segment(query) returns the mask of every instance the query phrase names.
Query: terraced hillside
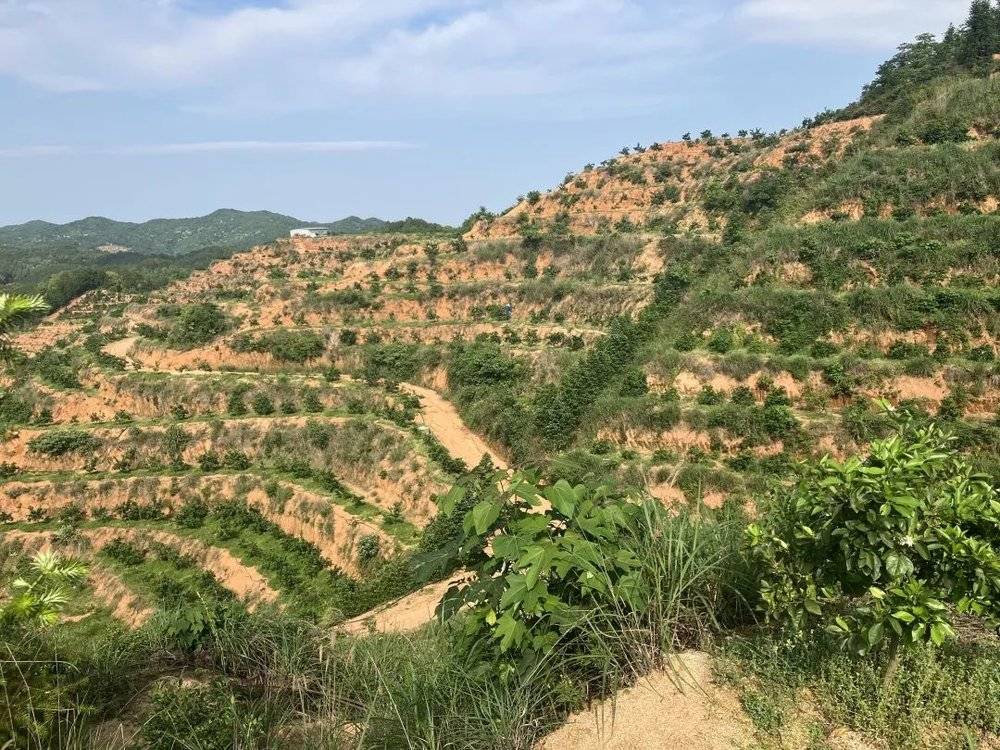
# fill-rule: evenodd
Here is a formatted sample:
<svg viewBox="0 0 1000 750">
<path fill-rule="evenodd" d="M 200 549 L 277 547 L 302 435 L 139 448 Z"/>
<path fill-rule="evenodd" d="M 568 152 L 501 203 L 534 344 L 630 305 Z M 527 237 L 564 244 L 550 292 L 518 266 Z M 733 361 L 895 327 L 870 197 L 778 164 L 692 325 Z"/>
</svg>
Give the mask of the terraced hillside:
<svg viewBox="0 0 1000 750">
<path fill-rule="evenodd" d="M 955 452 L 996 486 L 1000 462 L 1000 77 L 951 69 L 880 110 L 827 113 L 790 132 L 711 135 L 636 148 L 569 177 L 554 191 L 529 193 L 504 215 L 475 214 L 461 236 L 378 235 L 284 240 L 242 251 L 149 294 L 87 293 L 14 338 L 0 398 L 0 570 L 14 578 L 51 552 L 87 563 L 84 581 L 68 576 L 51 653 L 108 632 L 107 653 L 81 655 L 94 674 L 131 669 L 133 693 L 126 696 L 94 680 L 74 694 L 100 722 L 86 741 L 107 747 L 179 747 L 159 724 L 225 716 L 215 747 L 531 747 L 571 711 L 664 663 L 664 651 L 703 646 L 759 625 L 752 613 L 764 599 L 744 543 L 747 522 L 770 492 L 787 492 L 798 464 L 865 454 L 869 443 L 893 433 L 898 413 L 948 429 Z M 784 748 L 781 710 L 737 655 L 718 691 L 703 656 L 686 657 L 738 727 L 719 735 Z M 468 582 L 479 571 L 458 612 L 488 614 L 410 636 L 372 634 L 421 628 L 451 584 Z M 624 523 L 604 503 L 622 515 L 641 507 L 654 533 L 612 554 L 594 554 Z M 637 614 L 629 595 L 641 575 L 671 577 L 653 608 Z M 826 743 L 847 712 L 803 711 L 793 718 Z M 581 593 L 574 605 L 544 611 L 576 565 Z M 495 561 L 516 558 L 525 535 L 552 533 L 519 569 Z M 546 629 L 582 611 L 588 626 L 557 643 Z M 584 603 L 619 586 L 618 615 Z M 705 727 L 712 713 L 688 697 L 672 696 Z M 931 725 L 960 737 L 958 718 L 921 716 Z M 676 555 L 705 567 L 688 581 L 679 571 Z M 998 712 L 976 704 L 978 733 Z M 898 725 L 887 746 L 914 747 Z M 581 718 L 553 740 L 573 742 Z"/>
</svg>

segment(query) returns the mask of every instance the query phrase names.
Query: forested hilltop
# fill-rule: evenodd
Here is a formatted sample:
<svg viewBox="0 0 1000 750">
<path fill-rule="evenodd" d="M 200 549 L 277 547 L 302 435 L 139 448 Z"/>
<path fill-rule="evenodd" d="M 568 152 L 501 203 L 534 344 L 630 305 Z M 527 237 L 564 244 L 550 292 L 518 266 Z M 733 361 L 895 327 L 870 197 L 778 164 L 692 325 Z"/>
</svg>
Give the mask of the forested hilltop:
<svg viewBox="0 0 1000 750">
<path fill-rule="evenodd" d="M 453 228 L 410 217 L 397 221 L 351 216 L 331 222 L 307 221 L 271 212 L 222 209 L 202 217 L 175 219 L 156 219 L 139 223 L 116 221 L 102 217 L 92 217 L 60 225 L 39 220 L 0 228 L 0 290 L 42 294 L 51 307 L 61 307 L 86 292 L 98 289 L 129 293 L 147 292 L 208 266 L 211 262 L 264 243 L 287 237 L 292 228 L 321 225 L 336 235 L 403 232 L 424 235 L 450 235 Z"/>
<path fill-rule="evenodd" d="M 91 287 L 50 275 L 23 289 L 46 297 L 1 296 L 0 497 L 0 739 L 16 748 L 518 748 L 681 747 L 696 750 L 878 750 L 1000 747 L 1000 168 L 1000 6 L 976 0 L 964 25 L 902 45 L 853 104 L 808 118 L 789 131 L 685 134 L 679 141 L 630 146 L 546 191 L 529 191 L 502 215 L 479 210 L 456 232 L 423 223 L 362 234 L 270 241 L 151 277 L 107 266 Z"/>
</svg>

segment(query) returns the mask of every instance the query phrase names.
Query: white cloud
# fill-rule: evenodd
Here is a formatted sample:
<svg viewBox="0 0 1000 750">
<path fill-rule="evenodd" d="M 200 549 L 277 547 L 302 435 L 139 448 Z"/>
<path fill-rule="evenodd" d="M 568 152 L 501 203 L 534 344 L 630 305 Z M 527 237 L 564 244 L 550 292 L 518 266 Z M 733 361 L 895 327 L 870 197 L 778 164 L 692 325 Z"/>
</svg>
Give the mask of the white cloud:
<svg viewBox="0 0 1000 750">
<path fill-rule="evenodd" d="M 861 47 L 890 48 L 923 32 L 940 32 L 951 22 L 960 23 L 964 18 L 969 4 L 968 0 L 743 0 L 736 9 L 736 14 L 754 38 L 771 41 L 823 43 Z"/>
<path fill-rule="evenodd" d="M 290 0 L 211 13 L 193 9 L 197 4 L 154 0 L 0 0 L 0 74 L 44 89 L 63 92 L 101 91 L 174 92 L 189 109 L 320 107 L 334 109 L 345 99 L 361 96 L 425 97 L 431 100 L 553 94 L 568 96 L 588 88 L 663 81 L 663 74 L 699 44 L 720 14 L 693 0 L 665 3 L 652 0 Z"/>
<path fill-rule="evenodd" d="M 0 157 L 7 158 L 19 158 L 45 156 L 64 155 L 72 152 L 70 147 L 62 145 L 36 145 L 34 146 L 24 146 L 4 148 L 0 148 Z"/>
<path fill-rule="evenodd" d="M 163 156 L 192 154 L 246 152 L 303 153 L 336 153 L 381 150 L 393 150 L 413 148 L 412 144 L 399 141 L 243 141 L 215 141 L 175 143 L 127 145 L 87 148 L 76 148 L 64 145 L 49 145 L 0 148 L 0 157 L 33 157 L 90 154 L 114 156 Z"/>
<path fill-rule="evenodd" d="M 964 16 L 968 0 L 525 0 L 265 0 L 225 10 L 207 11 L 205 3 L 171 0 L 0 0 L 0 75 L 55 92 L 124 91 L 171 98 L 183 110 L 205 114 L 252 110 L 324 109 L 334 111 L 346 101 L 391 99 L 400 105 L 447 102 L 468 106 L 502 106 L 512 97 L 531 97 L 537 106 L 558 110 L 626 109 L 669 94 L 670 74 L 683 74 L 686 63 L 724 50 L 734 39 L 890 49 L 919 32 L 939 29 Z"/>
</svg>

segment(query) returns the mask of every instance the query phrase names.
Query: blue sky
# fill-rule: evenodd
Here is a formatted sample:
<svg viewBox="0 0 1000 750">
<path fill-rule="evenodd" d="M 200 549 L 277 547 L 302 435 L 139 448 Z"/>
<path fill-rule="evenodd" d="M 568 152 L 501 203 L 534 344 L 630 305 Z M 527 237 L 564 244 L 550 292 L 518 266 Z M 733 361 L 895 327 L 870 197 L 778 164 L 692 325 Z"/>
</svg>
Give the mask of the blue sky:
<svg viewBox="0 0 1000 750">
<path fill-rule="evenodd" d="M 410 215 L 456 223 L 481 205 L 500 210 L 529 189 L 555 186 L 567 172 L 614 154 L 622 145 L 672 139 L 687 131 L 786 127 L 828 106 L 848 103 L 900 41 L 964 20 L 968 0 L 428 0 L 0 0 L 0 225 L 40 218 L 60 222 L 95 214 L 130 220 L 204 214 L 216 208 L 268 209 L 318 221 L 353 214 L 394 218 Z"/>
</svg>

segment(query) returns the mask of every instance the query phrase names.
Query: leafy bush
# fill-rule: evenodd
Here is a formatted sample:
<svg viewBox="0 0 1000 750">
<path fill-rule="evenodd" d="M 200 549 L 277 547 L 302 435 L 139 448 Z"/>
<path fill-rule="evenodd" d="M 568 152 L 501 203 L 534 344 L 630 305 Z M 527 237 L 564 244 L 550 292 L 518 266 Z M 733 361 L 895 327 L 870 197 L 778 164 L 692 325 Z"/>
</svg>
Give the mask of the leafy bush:
<svg viewBox="0 0 1000 750">
<path fill-rule="evenodd" d="M 252 463 L 249 457 L 243 452 L 236 449 L 230 449 L 223 455 L 223 464 L 228 468 L 240 471 L 251 468 Z"/>
<path fill-rule="evenodd" d="M 175 516 L 175 519 L 180 526 L 187 528 L 198 528 L 202 526 L 209 513 L 209 509 L 206 503 L 200 498 L 193 498 L 182 503 Z"/>
<path fill-rule="evenodd" d="M 443 604 L 457 609 L 460 604 L 471 608 L 466 620 L 467 632 L 474 637 L 487 637 L 499 652 L 536 663 L 573 630 L 581 626 L 580 610 L 590 608 L 609 597 L 620 595 L 631 608 L 639 608 L 649 593 L 642 590 L 638 574 L 640 561 L 620 550 L 612 550 L 613 540 L 638 510 L 638 506 L 610 500 L 602 493 L 596 496 L 581 486 L 574 488 L 563 481 L 543 490 L 516 475 L 504 493 L 481 501 L 464 517 L 465 551 L 479 550 L 476 581 L 463 589 L 455 589 Z M 459 490 L 440 503 L 446 514 L 464 493 Z M 533 513 L 540 494 L 552 505 L 544 514 Z M 492 542 L 492 557 L 484 551 Z M 549 525 L 554 518 L 562 523 Z"/>
<path fill-rule="evenodd" d="M 190 435 L 182 428 L 176 424 L 172 424 L 161 434 L 161 444 L 164 452 L 169 458 L 174 467 L 183 465 L 183 453 L 190 443 L 192 439 Z"/>
<path fill-rule="evenodd" d="M 500 659 L 501 674 L 532 670 L 558 653 L 568 670 L 593 678 L 608 669 L 647 669 L 688 635 L 709 629 L 742 611 L 741 564 L 735 561 L 729 525 L 704 526 L 682 514 L 670 514 L 656 502 L 638 503 L 605 487 L 571 486 L 565 479 L 541 488 L 530 475 L 497 475 L 481 485 L 478 502 L 465 514 L 458 553 L 477 574 L 474 581 L 451 588 L 440 606 L 445 615 L 461 611 L 466 637 Z M 441 513 L 448 514 L 465 499 L 466 487 L 459 485 L 440 501 Z M 722 565 L 724 559 L 737 564 Z"/>
<path fill-rule="evenodd" d="M 619 392 L 623 397 L 638 397 L 648 393 L 648 387 L 646 375 L 640 368 L 634 367 L 627 369 L 622 378 L 622 382 Z"/>
<path fill-rule="evenodd" d="M 112 559 L 121 564 L 128 567 L 133 567 L 142 564 L 146 559 L 146 553 L 143 549 L 120 537 L 116 537 L 102 547 L 101 552 Z"/>
<path fill-rule="evenodd" d="M 367 347 L 364 354 L 363 375 L 366 381 L 372 383 L 382 380 L 392 383 L 397 383 L 414 378 L 419 372 L 422 364 L 419 347 L 415 345 L 395 343 Z"/>
<path fill-rule="evenodd" d="M 325 339 L 317 333 L 312 331 L 293 331 L 279 330 L 262 337 L 261 342 L 265 349 L 280 361 L 299 363 L 322 356 L 326 349 Z"/>
<path fill-rule="evenodd" d="M 227 413 L 231 416 L 237 417 L 245 415 L 247 411 L 245 396 L 250 387 L 248 384 L 241 384 L 241 386 L 236 388 L 227 395 Z"/>
<path fill-rule="evenodd" d="M 378 536 L 371 534 L 366 534 L 358 540 L 356 552 L 359 564 L 363 566 L 369 566 L 379 557 L 381 550 L 381 545 Z"/>
<path fill-rule="evenodd" d="M 69 389 L 77 389 L 82 387 L 77 372 L 78 366 L 72 355 L 68 351 L 49 348 L 39 353 L 32 361 L 34 369 L 42 379 L 55 387 Z"/>
<path fill-rule="evenodd" d="M 789 495 L 784 489 L 772 498 L 760 521 L 750 526 L 747 533 L 762 565 L 761 597 L 768 616 L 802 637 L 819 628 L 839 637 L 844 645 L 861 655 L 887 646 L 894 666 L 897 648 L 928 642 L 938 646 L 953 636 L 953 612 L 997 621 L 1000 616 L 1000 501 L 988 477 L 974 475 L 968 462 L 956 451 L 952 439 L 934 426 L 920 427 L 904 420 L 892 437 L 872 443 L 868 456 L 840 463 L 828 457 L 806 469 Z"/>
<path fill-rule="evenodd" d="M 61 456 L 74 452 L 91 453 L 99 448 L 101 443 L 97 437 L 84 430 L 73 428 L 65 428 L 63 429 L 52 429 L 37 435 L 28 442 L 28 446 L 31 451 L 54 457 Z"/>
<path fill-rule="evenodd" d="M 33 413 L 33 407 L 28 401 L 20 397 L 15 393 L 9 391 L 5 392 L 0 392 L 0 424 L 24 424 L 31 420 Z"/>
<path fill-rule="evenodd" d="M 262 335 L 255 339 L 245 335 L 236 338 L 232 344 L 236 351 L 250 351 L 268 353 L 279 361 L 300 364 L 323 355 L 326 350 L 326 339 L 316 331 L 279 329 Z"/>
<path fill-rule="evenodd" d="M 258 391 L 251 399 L 251 406 L 255 413 L 259 415 L 269 415 L 274 413 L 274 405 L 270 397 L 262 391 Z"/>
<path fill-rule="evenodd" d="M 515 382 L 524 377 L 527 371 L 524 363 L 505 354 L 499 345 L 489 342 L 478 342 L 470 345 L 458 347 L 452 352 L 448 367 L 449 384 L 458 387 L 467 387 L 490 386 Z"/>
<path fill-rule="evenodd" d="M 186 305 L 180 311 L 175 320 L 168 339 L 169 343 L 176 346 L 198 346 L 213 340 L 229 329 L 230 322 L 225 314 L 217 304 L 204 302 Z"/>
</svg>

